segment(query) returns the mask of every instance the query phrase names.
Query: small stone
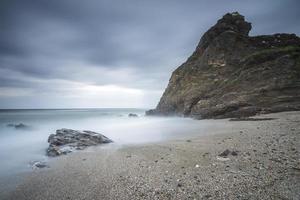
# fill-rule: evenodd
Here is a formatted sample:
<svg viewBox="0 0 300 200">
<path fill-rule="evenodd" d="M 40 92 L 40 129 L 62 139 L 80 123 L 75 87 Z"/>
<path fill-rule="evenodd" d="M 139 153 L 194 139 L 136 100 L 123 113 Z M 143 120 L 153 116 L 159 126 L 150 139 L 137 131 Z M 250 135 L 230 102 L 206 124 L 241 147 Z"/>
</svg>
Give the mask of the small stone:
<svg viewBox="0 0 300 200">
<path fill-rule="evenodd" d="M 32 168 L 34 169 L 41 168 L 47 168 L 45 167 L 49 168 L 49 167 L 46 162 L 40 161 L 35 161 L 30 164 L 32 164 Z"/>
<path fill-rule="evenodd" d="M 209 154 L 208 152 L 205 153 L 201 156 L 205 157 L 206 155 L 210 155 Z"/>
<path fill-rule="evenodd" d="M 223 157 L 227 157 L 231 152 L 231 151 L 227 149 L 220 154 L 217 156 Z"/>
</svg>

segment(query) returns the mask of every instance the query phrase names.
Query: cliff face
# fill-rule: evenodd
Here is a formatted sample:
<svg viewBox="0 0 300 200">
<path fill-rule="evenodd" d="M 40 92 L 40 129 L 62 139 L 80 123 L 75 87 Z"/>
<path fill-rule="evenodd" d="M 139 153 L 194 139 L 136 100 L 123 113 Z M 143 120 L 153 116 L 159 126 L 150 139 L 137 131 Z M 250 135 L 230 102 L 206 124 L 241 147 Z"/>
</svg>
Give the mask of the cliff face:
<svg viewBox="0 0 300 200">
<path fill-rule="evenodd" d="M 300 38 L 293 34 L 279 34 L 250 37 L 248 34 L 251 29 L 251 24 L 245 21 L 244 17 L 237 13 L 228 13 L 203 35 L 194 53 L 180 66 L 173 72 L 168 85 L 156 109 L 147 111 L 146 114 L 151 115 L 177 115 L 188 116 L 196 118 L 216 118 L 239 117 L 250 116 L 259 113 L 263 113 L 294 110 L 300 110 Z"/>
</svg>

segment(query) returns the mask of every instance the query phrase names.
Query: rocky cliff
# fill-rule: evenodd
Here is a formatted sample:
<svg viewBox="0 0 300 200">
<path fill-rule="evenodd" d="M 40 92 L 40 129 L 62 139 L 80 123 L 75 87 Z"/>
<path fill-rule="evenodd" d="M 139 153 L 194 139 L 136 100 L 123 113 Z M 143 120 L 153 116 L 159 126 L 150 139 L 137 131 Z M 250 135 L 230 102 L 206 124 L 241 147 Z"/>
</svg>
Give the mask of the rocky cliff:
<svg viewBox="0 0 300 200">
<path fill-rule="evenodd" d="M 196 118 L 215 118 L 242 117 L 254 115 L 258 113 L 263 113 L 296 110 L 300 110 L 300 38 L 293 34 L 283 34 L 265 35 L 250 37 L 248 34 L 251 29 L 251 23 L 245 21 L 244 17 L 237 12 L 226 14 L 212 27 L 203 35 L 194 53 L 180 66 L 173 72 L 168 85 L 156 108 L 145 113 L 149 115 L 175 115 L 188 116 Z"/>
</svg>

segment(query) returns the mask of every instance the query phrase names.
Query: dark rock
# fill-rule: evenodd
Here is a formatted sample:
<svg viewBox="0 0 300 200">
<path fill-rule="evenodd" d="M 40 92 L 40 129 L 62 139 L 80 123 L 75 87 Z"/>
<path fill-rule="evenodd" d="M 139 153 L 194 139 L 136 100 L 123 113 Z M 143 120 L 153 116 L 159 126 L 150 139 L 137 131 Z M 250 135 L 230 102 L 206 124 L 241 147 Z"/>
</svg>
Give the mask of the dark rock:
<svg viewBox="0 0 300 200">
<path fill-rule="evenodd" d="M 210 154 L 207 152 L 202 155 L 204 157 Z"/>
<path fill-rule="evenodd" d="M 130 113 L 129 112 L 128 117 L 138 117 L 138 115 L 133 113 Z"/>
<path fill-rule="evenodd" d="M 235 151 L 232 151 L 231 154 L 233 156 L 237 156 L 239 154 Z"/>
<path fill-rule="evenodd" d="M 231 151 L 227 149 L 220 154 L 217 156 L 223 157 L 227 157 L 231 152 Z"/>
<path fill-rule="evenodd" d="M 51 134 L 48 139 L 49 146 L 47 150 L 47 155 L 52 157 L 61 155 L 69 153 L 75 150 L 80 150 L 84 149 L 89 146 L 92 146 L 104 143 L 109 143 L 113 141 L 101 134 L 95 132 L 89 131 L 80 131 L 69 129 L 60 129 L 56 131 L 56 134 Z"/>
<path fill-rule="evenodd" d="M 156 108 L 145 113 L 148 115 L 175 115 L 192 117 L 197 119 L 210 118 L 239 118 L 252 116 L 258 113 L 265 113 L 285 111 L 300 110 L 300 38 L 294 34 L 280 34 L 257 36 L 252 37 L 248 35 L 251 28 L 251 24 L 245 20 L 243 15 L 236 13 L 228 13 L 203 35 L 193 54 L 180 66 L 173 72 L 168 85 Z"/>
<path fill-rule="evenodd" d="M 27 129 L 30 127 L 22 123 L 16 124 L 14 124 L 10 123 L 12 124 L 7 124 L 7 127 L 12 127 L 16 129 Z"/>
<path fill-rule="evenodd" d="M 155 109 L 151 109 L 147 111 L 144 113 L 148 116 L 155 115 L 159 115 L 160 113 L 156 111 L 158 110 Z"/>
</svg>

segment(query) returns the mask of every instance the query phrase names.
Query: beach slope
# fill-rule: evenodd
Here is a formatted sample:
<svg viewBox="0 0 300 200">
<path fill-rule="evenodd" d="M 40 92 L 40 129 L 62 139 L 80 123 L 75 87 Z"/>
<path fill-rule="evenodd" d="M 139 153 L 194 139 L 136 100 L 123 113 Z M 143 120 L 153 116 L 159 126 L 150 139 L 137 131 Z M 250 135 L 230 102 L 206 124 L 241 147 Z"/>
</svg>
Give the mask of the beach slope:
<svg viewBox="0 0 300 200">
<path fill-rule="evenodd" d="M 204 136 L 192 137 L 187 133 L 185 139 L 169 141 L 153 144 L 140 145 L 117 148 L 100 148 L 94 151 L 83 151 L 60 157 L 51 161 L 49 169 L 36 170 L 26 175 L 24 179 L 10 195 L 8 199 L 18 200 L 53 199 L 135 199 L 300 199 L 300 112 L 286 112 L 258 116 L 258 118 L 276 118 L 260 120 L 228 121 L 231 125 L 216 134 L 212 132 Z"/>
</svg>

